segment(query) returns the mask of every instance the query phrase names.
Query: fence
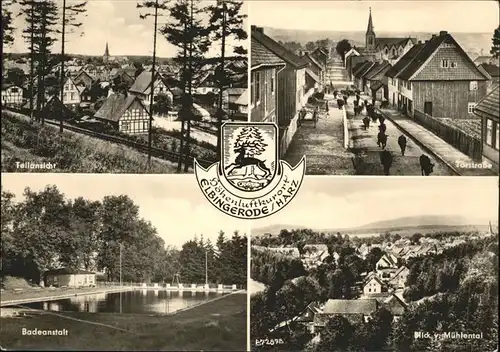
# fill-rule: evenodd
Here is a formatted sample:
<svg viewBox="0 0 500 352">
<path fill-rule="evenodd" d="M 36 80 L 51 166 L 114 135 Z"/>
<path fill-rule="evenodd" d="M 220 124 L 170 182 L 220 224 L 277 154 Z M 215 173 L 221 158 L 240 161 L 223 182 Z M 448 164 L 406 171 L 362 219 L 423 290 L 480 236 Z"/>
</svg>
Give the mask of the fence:
<svg viewBox="0 0 500 352">
<path fill-rule="evenodd" d="M 447 125 L 427 114 L 415 109 L 414 112 L 414 117 L 417 122 L 435 134 L 460 151 L 476 160 L 481 160 L 482 150 L 482 143 L 481 141 L 454 127 Z"/>
<path fill-rule="evenodd" d="M 348 150 L 349 142 L 348 126 L 347 121 L 347 115 L 346 111 L 345 106 L 346 105 L 342 106 L 343 127 L 344 133 L 344 148 Z"/>
<path fill-rule="evenodd" d="M 146 288 L 161 289 L 183 289 L 187 290 L 192 289 L 204 289 L 206 284 L 182 284 L 172 283 L 174 284 L 166 283 L 150 283 L 122 282 L 120 285 L 120 282 L 108 282 L 100 281 L 96 283 L 96 287 L 101 288 L 108 288 L 112 287 L 115 288 L 120 287 L 141 288 L 148 289 Z M 234 290 L 245 289 L 245 285 L 235 285 L 233 284 L 229 285 L 209 283 L 208 288 L 212 290 Z"/>
</svg>

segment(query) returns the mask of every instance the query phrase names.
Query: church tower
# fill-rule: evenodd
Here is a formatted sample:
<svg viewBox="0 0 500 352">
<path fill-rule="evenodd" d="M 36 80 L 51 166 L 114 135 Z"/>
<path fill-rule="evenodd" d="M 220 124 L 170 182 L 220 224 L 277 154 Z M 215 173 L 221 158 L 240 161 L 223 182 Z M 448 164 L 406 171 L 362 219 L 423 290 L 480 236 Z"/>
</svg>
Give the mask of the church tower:
<svg viewBox="0 0 500 352">
<path fill-rule="evenodd" d="M 105 52 L 103 56 L 103 60 L 105 63 L 108 62 L 110 56 L 109 52 L 108 43 L 106 42 Z"/>
<path fill-rule="evenodd" d="M 367 30 L 365 40 L 365 47 L 370 50 L 372 50 L 375 48 L 375 44 L 376 36 L 373 27 L 371 11 L 371 7 L 370 6 L 369 13 L 369 17 Z"/>
</svg>

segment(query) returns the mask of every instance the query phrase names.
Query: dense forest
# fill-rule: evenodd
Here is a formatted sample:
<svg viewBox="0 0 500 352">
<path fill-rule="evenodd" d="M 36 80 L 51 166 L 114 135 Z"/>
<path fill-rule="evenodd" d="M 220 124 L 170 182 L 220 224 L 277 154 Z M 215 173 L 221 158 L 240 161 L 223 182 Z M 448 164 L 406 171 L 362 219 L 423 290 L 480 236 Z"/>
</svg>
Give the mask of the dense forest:
<svg viewBox="0 0 500 352">
<path fill-rule="evenodd" d="M 235 284 L 246 285 L 247 277 L 247 238 L 235 232 L 230 237 L 221 232 L 215 245 L 209 240 L 204 240 L 203 236 L 189 240 L 179 249 L 166 245 L 153 225 L 139 216 L 139 208 L 127 195 L 113 196 L 105 196 L 101 201 L 94 201 L 83 198 L 69 199 L 55 186 L 48 186 L 39 192 L 26 188 L 21 200 L 11 193 L 2 189 L 1 196 L 1 233 L 2 237 L 1 254 L 2 276 L 20 277 L 37 284 L 43 282 L 44 273 L 49 269 L 64 268 L 104 272 L 103 280 L 115 282 L 119 280 L 120 246 L 122 259 L 122 279 L 126 282 L 171 282 L 177 273 L 182 283 L 205 283 L 205 259 L 207 262 L 209 283 Z"/>
<path fill-rule="evenodd" d="M 399 320 L 393 320 L 391 313 L 384 308 L 379 308 L 368 322 L 353 322 L 339 315 L 326 322 L 326 327 L 320 333 L 319 343 L 301 323 L 290 320 L 301 313 L 311 303 L 321 304 L 330 299 L 355 299 L 357 294 L 350 289 L 359 278 L 360 270 L 370 270 L 383 253 L 379 248 L 374 247 L 364 260 L 355 253 L 355 245 L 340 234 L 332 235 L 315 233 L 310 230 L 286 231 L 271 241 L 283 244 L 291 237 L 308 242 L 311 237 L 315 239 L 323 238 L 329 245 L 329 252 L 333 249 L 341 255 L 336 262 L 330 257 L 317 268 L 305 274 L 299 260 L 268 250 L 252 249 L 251 278 L 266 284 L 267 288 L 251 297 L 251 332 L 252 340 L 263 338 L 280 338 L 284 344 L 275 347 L 267 346 L 253 347 L 258 350 L 287 350 L 360 352 L 367 351 L 435 352 L 458 351 L 492 351 L 497 348 L 498 324 L 498 235 L 465 242 L 445 250 L 440 254 L 430 254 L 408 260 L 406 264 L 410 270 L 404 295 L 409 304 L 407 311 Z M 484 333 L 481 339 L 415 339 L 414 331 L 434 333 L 454 332 L 471 333 Z M 442 238 L 465 234 L 455 233 L 442 233 L 435 237 Z M 272 331 L 277 325 L 288 320 L 286 327 Z M 412 239 L 417 242 L 423 235 L 419 234 Z"/>
</svg>

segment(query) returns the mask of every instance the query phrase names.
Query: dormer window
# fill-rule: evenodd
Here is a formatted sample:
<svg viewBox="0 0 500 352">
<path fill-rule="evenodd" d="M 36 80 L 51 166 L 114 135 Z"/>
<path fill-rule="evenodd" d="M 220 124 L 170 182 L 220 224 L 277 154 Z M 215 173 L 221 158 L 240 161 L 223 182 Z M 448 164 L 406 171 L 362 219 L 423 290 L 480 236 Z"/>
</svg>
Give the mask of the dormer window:
<svg viewBox="0 0 500 352">
<path fill-rule="evenodd" d="M 449 63 L 447 59 L 442 59 L 441 64 L 441 68 L 447 68 L 449 67 Z"/>
</svg>

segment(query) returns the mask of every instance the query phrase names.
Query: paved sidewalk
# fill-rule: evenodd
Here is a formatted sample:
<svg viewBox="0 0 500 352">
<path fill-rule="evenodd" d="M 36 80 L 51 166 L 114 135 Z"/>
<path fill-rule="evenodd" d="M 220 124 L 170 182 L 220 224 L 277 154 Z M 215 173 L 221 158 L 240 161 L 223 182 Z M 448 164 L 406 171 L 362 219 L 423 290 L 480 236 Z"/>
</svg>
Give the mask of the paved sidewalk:
<svg viewBox="0 0 500 352">
<path fill-rule="evenodd" d="M 382 109 L 381 112 L 400 129 L 430 153 L 438 158 L 459 175 L 464 176 L 495 176 L 496 174 L 491 169 L 469 168 L 460 167 L 460 164 L 471 165 L 479 163 L 456 149 L 445 141 L 424 127 L 393 109 Z"/>
</svg>

